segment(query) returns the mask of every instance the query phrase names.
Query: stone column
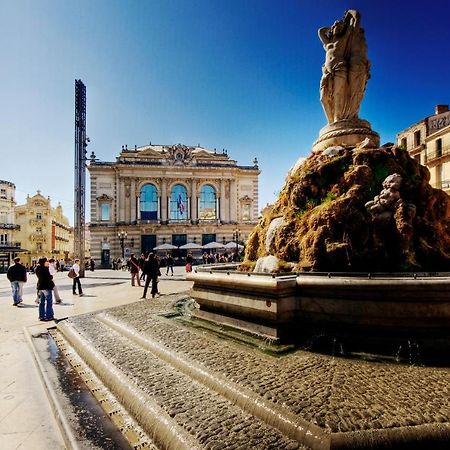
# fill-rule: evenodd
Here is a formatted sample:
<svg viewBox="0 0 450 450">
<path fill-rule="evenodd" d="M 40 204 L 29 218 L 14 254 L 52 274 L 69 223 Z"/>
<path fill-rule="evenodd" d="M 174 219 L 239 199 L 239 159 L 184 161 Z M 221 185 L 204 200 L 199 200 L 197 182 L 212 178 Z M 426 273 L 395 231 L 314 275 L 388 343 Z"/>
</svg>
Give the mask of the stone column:
<svg viewBox="0 0 450 450">
<path fill-rule="evenodd" d="M 226 197 L 225 186 L 225 181 L 222 177 L 220 184 L 220 197 L 218 196 L 220 198 L 219 205 L 219 218 L 222 223 L 224 223 L 228 222 L 226 215 L 225 202 Z"/>
<path fill-rule="evenodd" d="M 125 222 L 125 182 L 124 178 L 120 177 L 119 178 L 119 196 L 118 209 L 118 213 L 119 221 L 123 222 L 124 220 Z"/>
<path fill-rule="evenodd" d="M 136 179 L 131 179 L 130 196 L 130 222 L 134 221 L 137 219 L 136 212 Z"/>
<path fill-rule="evenodd" d="M 161 215 L 160 220 L 166 222 L 168 219 L 168 213 L 167 204 L 168 206 L 167 197 L 167 181 L 166 179 L 162 179 L 161 186 L 161 198 L 160 202 L 161 206 Z"/>
<path fill-rule="evenodd" d="M 191 179 L 191 199 L 190 203 L 191 207 L 191 219 L 193 222 L 197 221 L 198 217 L 198 212 L 197 208 L 198 204 L 197 199 L 197 182 L 195 179 Z"/>
<path fill-rule="evenodd" d="M 238 209 L 237 194 L 237 183 L 235 179 L 230 180 L 230 221 L 234 221 L 237 222 L 238 220 L 238 214 L 237 207 Z"/>
</svg>

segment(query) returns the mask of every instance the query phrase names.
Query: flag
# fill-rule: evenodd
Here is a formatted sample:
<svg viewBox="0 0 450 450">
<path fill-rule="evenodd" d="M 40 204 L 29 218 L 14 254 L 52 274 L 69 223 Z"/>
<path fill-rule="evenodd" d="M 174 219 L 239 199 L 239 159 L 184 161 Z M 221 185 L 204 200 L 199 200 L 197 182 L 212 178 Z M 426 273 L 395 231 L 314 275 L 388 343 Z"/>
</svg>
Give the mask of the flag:
<svg viewBox="0 0 450 450">
<path fill-rule="evenodd" d="M 177 201 L 177 209 L 180 215 L 183 215 L 185 208 L 185 206 L 181 196 L 181 194 L 179 194 Z"/>
</svg>

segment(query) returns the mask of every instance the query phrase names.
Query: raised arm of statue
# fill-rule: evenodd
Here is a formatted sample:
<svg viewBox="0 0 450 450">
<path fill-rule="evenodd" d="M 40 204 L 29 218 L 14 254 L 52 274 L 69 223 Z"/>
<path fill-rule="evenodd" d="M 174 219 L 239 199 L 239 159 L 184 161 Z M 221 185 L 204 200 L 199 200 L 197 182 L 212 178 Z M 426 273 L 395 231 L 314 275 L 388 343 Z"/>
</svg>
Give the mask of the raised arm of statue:
<svg viewBox="0 0 450 450">
<path fill-rule="evenodd" d="M 360 26 L 360 14 L 358 11 L 354 10 L 347 10 L 345 13 L 344 19 L 351 27 L 355 28 L 359 28 Z"/>
<path fill-rule="evenodd" d="M 327 45 L 330 41 L 329 34 L 331 29 L 329 28 L 331 27 L 323 27 L 318 30 L 318 32 L 319 38 L 324 45 Z"/>
</svg>

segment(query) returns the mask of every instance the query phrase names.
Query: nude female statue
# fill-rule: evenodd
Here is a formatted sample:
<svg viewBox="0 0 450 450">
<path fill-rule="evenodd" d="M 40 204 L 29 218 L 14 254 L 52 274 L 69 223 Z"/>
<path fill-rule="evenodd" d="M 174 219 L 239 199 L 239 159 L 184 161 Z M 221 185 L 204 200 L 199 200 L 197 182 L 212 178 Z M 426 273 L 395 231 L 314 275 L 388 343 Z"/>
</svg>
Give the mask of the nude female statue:
<svg viewBox="0 0 450 450">
<path fill-rule="evenodd" d="M 326 52 L 325 62 L 322 69 L 323 73 L 320 85 L 320 99 L 329 123 L 333 123 L 345 119 L 357 119 L 361 102 L 364 94 L 369 74 L 370 63 L 367 58 L 367 46 L 363 30 L 360 26 L 360 14 L 355 10 L 347 10 L 343 19 L 338 20 L 330 27 L 319 28 L 318 34 Z"/>
</svg>

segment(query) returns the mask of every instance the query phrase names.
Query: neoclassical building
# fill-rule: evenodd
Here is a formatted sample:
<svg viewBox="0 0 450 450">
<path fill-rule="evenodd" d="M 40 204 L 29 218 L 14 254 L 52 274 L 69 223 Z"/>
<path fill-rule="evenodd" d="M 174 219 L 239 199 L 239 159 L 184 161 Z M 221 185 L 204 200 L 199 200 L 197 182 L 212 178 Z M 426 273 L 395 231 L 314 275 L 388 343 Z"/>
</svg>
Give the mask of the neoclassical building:
<svg viewBox="0 0 450 450">
<path fill-rule="evenodd" d="M 25 205 L 19 205 L 15 207 L 15 219 L 20 228 L 15 234 L 16 239 L 28 252 L 22 254 L 21 256 L 24 263 L 32 263 L 42 256 L 53 257 L 59 259 L 67 259 L 72 257 L 73 249 L 73 230 L 64 214 L 60 203 L 55 209 L 51 205 L 50 197 L 45 197 L 38 191 L 32 198 L 28 194 Z"/>
<path fill-rule="evenodd" d="M 235 240 L 237 233 L 239 241 L 245 241 L 258 219 L 258 177 L 260 173 L 256 158 L 251 166 L 240 166 L 224 151 L 220 152 L 208 150 L 199 146 L 191 147 L 179 144 L 174 146 L 150 145 L 132 149 L 123 148 L 115 162 L 100 162 L 92 154 L 89 168 L 91 187 L 90 204 L 91 214 L 90 229 L 92 257 L 106 267 L 111 259 L 132 253 L 149 252 L 155 247 L 164 243 L 179 246 L 189 243 L 204 245 L 212 241 L 225 242 Z"/>
<path fill-rule="evenodd" d="M 448 105 L 436 105 L 434 114 L 426 117 L 397 134 L 397 144 L 405 149 L 419 162 L 427 167 L 430 171 L 431 176 L 430 181 L 433 187 L 442 189 L 450 194 L 450 111 Z"/>
<path fill-rule="evenodd" d="M 16 204 L 15 197 L 15 191 L 16 187 L 12 182 L 0 180 L 0 271 L 5 271 L 6 269 L 11 263 L 12 258 L 16 256 L 17 253 L 21 251 L 20 244 L 16 242 L 15 235 L 16 231 L 20 228 L 15 222 L 14 208 Z"/>
</svg>

